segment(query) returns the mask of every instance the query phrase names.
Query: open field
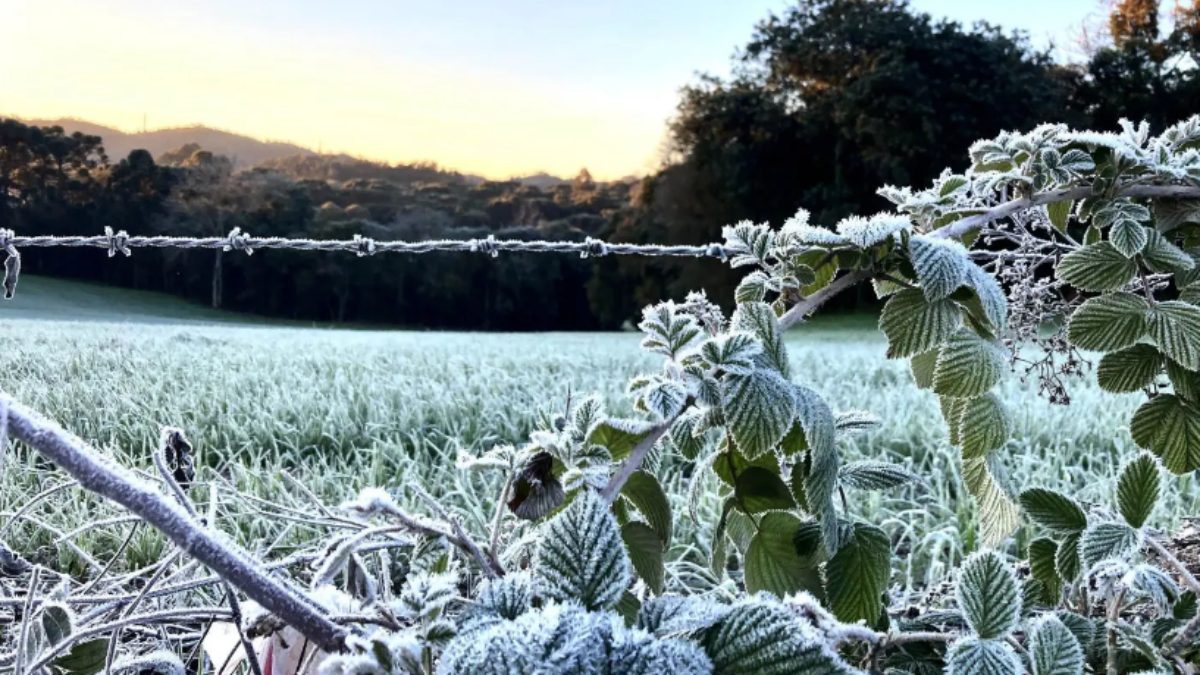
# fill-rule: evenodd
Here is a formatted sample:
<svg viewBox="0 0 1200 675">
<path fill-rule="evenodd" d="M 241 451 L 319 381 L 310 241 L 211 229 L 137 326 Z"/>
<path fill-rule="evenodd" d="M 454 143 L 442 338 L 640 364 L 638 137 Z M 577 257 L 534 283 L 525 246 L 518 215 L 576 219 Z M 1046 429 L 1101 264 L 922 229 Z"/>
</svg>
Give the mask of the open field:
<svg viewBox="0 0 1200 675">
<path fill-rule="evenodd" d="M 219 524 L 254 549 L 286 546 L 309 538 L 305 525 L 270 516 L 272 508 L 232 492 L 298 505 L 305 499 L 282 475 L 288 472 L 333 504 L 372 484 L 400 490 L 415 480 L 460 512 L 470 525 L 483 531 L 500 487 L 493 480 L 454 469 L 458 450 L 479 451 L 497 443 L 519 443 L 537 423 L 539 413 L 560 410 L 569 397 L 598 391 L 614 413 L 631 413 L 622 393 L 627 379 L 656 361 L 640 354 L 635 334 L 484 334 L 315 329 L 262 324 L 153 296 L 26 277 L 14 302 L 0 305 L 1 387 L 129 465 L 147 469 L 161 424 L 181 427 L 189 434 L 205 467 L 203 482 L 217 485 Z M 884 344 L 868 317 L 834 317 L 803 326 L 788 336 L 795 371 L 840 409 L 864 408 L 884 419 L 882 429 L 844 444 L 846 458 L 881 458 L 911 466 L 929 482 L 882 493 L 852 495 L 850 510 L 880 524 L 913 550 L 897 581 L 907 589 L 940 580 L 948 565 L 974 546 L 974 515 L 932 395 L 916 389 L 904 364 L 884 359 Z M 1057 487 L 1084 500 L 1110 502 L 1111 479 L 1134 448 L 1124 424 L 1141 397 L 1106 395 L 1084 380 L 1072 384 L 1076 407 L 1051 406 L 1012 374 L 1000 390 L 1015 418 L 1014 438 L 1000 456 L 1012 485 Z M 81 573 L 106 561 L 123 542 L 129 523 L 82 527 L 122 514 L 80 493 L 39 503 L 10 527 L 11 514 L 63 477 L 35 457 L 20 451 L 8 459 L 0 481 L 0 538 L 54 567 Z M 716 512 L 715 498 L 700 508 L 698 524 L 679 516 L 670 583 L 700 586 L 708 582 L 688 552 L 706 547 Z M 1195 480 L 1178 478 L 1157 518 L 1164 527 L 1200 509 Z M 125 553 L 125 565 L 134 569 L 155 560 L 164 545 L 143 527 Z M 669 460 L 663 466 L 677 514 L 686 514 L 684 482 L 691 468 Z M 201 488 L 200 504 L 213 493 Z"/>
</svg>

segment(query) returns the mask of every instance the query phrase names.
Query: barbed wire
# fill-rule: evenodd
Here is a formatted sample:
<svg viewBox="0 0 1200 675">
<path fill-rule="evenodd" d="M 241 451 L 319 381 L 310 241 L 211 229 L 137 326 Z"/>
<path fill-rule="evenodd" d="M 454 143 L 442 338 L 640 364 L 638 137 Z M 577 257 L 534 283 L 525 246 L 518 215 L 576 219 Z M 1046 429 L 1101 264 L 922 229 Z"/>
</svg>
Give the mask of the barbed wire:
<svg viewBox="0 0 1200 675">
<path fill-rule="evenodd" d="M 501 252 L 526 253 L 576 253 L 585 258 L 613 255 L 634 255 L 652 257 L 679 257 L 728 259 L 732 252 L 721 244 L 679 245 L 612 243 L 590 237 L 582 241 L 497 239 L 493 234 L 484 238 L 411 241 L 393 240 L 380 241 L 359 235 L 349 239 L 312 239 L 277 237 L 254 237 L 235 228 L 224 237 L 131 236 L 126 232 L 106 227 L 103 235 L 85 236 L 19 236 L 12 230 L 0 229 L 0 250 L 6 251 L 4 282 L 5 298 L 13 297 L 20 269 L 20 248 L 80 247 L 106 249 L 110 258 L 119 253 L 130 257 L 134 248 L 166 248 L 253 252 L 262 249 L 318 251 L 342 251 L 365 257 L 380 253 L 422 254 L 433 252 L 483 253 L 497 258 Z"/>
</svg>

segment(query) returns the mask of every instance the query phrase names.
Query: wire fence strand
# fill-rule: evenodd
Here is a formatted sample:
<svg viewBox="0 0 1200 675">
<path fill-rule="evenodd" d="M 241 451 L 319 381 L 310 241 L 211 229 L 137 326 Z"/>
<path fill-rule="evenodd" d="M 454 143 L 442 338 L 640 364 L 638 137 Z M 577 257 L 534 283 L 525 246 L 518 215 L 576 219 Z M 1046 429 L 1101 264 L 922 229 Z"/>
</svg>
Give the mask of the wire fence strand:
<svg viewBox="0 0 1200 675">
<path fill-rule="evenodd" d="M 411 241 L 395 240 L 380 241 L 359 235 L 349 239 L 312 239 L 277 237 L 254 237 L 236 228 L 227 235 L 217 237 L 136 236 L 106 227 L 103 235 L 85 236 L 21 236 L 10 230 L 0 229 L 0 250 L 6 252 L 3 288 L 6 299 L 13 297 L 20 269 L 20 248 L 79 247 L 105 249 L 110 257 L 122 254 L 129 257 L 136 248 L 201 249 L 253 253 L 257 250 L 272 249 L 352 253 L 361 258 L 381 253 L 420 254 L 435 252 L 482 253 L 497 257 L 501 252 L 524 253 L 575 253 L 585 258 L 613 255 L 631 255 L 653 257 L 714 258 L 726 261 L 731 252 L 722 244 L 678 245 L 612 243 L 590 237 L 582 241 L 497 239 L 493 234 L 485 238 Z"/>
</svg>

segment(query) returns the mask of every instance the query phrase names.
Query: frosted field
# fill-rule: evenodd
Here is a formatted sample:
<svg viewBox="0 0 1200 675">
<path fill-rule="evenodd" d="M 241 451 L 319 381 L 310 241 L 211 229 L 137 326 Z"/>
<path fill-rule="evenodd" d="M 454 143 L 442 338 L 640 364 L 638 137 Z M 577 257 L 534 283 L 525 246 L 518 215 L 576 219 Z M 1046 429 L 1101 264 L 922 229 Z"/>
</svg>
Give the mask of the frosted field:
<svg viewBox="0 0 1200 675">
<path fill-rule="evenodd" d="M 0 386 L 128 465 L 151 471 L 150 453 L 162 424 L 184 428 L 204 465 L 195 497 L 204 506 L 215 493 L 219 525 L 253 549 L 286 548 L 313 536 L 305 524 L 277 516 L 276 504 L 302 504 L 306 498 L 283 476 L 286 471 L 330 503 L 338 503 L 366 484 L 397 488 L 417 480 L 480 532 L 490 518 L 499 486 L 494 480 L 455 469 L 458 450 L 479 451 L 497 443 L 519 443 L 543 416 L 563 409 L 568 398 L 599 392 L 615 414 L 631 414 L 622 392 L 627 378 L 657 362 L 639 353 L 635 334 L 481 334 L 317 329 L 282 325 L 251 325 L 160 298 L 28 278 L 12 304 L 0 305 L 0 341 L 4 361 Z M 882 429 L 844 444 L 845 459 L 879 458 L 907 465 L 928 482 L 883 493 L 850 495 L 850 511 L 882 525 L 911 552 L 896 582 L 909 589 L 940 580 L 947 564 L 974 546 L 974 516 L 932 395 L 916 389 L 904 364 L 885 360 L 883 342 L 868 317 L 822 319 L 791 332 L 788 343 L 796 374 L 827 396 L 834 409 L 867 409 L 885 420 Z M 1134 453 L 1125 424 L 1141 395 L 1107 395 L 1084 381 L 1072 383 L 1072 407 L 1051 406 L 1013 373 L 1001 389 L 1015 420 L 1015 437 L 1002 454 L 1002 467 L 1014 487 L 1048 486 L 1086 500 L 1112 502 L 1107 493 L 1121 461 Z M 9 456 L 0 481 L 0 536 L 22 552 L 61 570 L 83 574 L 112 557 L 128 533 L 129 522 L 104 522 L 124 515 L 77 490 L 38 502 L 10 526 L 13 513 L 65 477 L 22 448 Z M 712 481 L 692 522 L 685 499 L 692 467 L 668 458 L 662 466 L 678 519 L 668 583 L 700 587 L 712 582 L 691 553 L 706 547 L 717 515 Z M 1181 479 L 1157 518 L 1170 527 L 1181 514 L 1200 512 L 1195 480 Z M 124 553 L 126 570 L 155 562 L 164 547 L 158 536 L 141 527 Z"/>
</svg>

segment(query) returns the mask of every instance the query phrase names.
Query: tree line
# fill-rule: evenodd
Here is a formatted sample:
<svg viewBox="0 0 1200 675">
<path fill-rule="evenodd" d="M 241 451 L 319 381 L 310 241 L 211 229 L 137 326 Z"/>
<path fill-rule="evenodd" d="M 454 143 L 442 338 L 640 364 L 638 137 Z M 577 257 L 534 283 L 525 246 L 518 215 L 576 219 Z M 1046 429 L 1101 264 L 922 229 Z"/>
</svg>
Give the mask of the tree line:
<svg viewBox="0 0 1200 675">
<path fill-rule="evenodd" d="M 0 226 L 29 234 L 94 234 L 107 225 L 136 234 L 223 235 L 235 227 L 257 236 L 400 239 L 484 236 L 693 244 L 719 240 L 721 226 L 742 220 L 781 222 L 803 204 L 821 224 L 886 208 L 874 186 L 925 184 L 946 167 L 963 169 L 960 149 L 978 138 L 1052 121 L 1099 129 L 1114 128 L 1119 118 L 1148 119 L 1156 130 L 1200 110 L 1200 0 L 1175 5 L 1170 26 L 1160 23 L 1157 0 L 1123 0 L 1114 6 L 1106 31 L 1095 37 L 1086 62 L 1063 64 L 1031 46 L 1025 37 L 984 24 L 968 27 L 915 12 L 902 0 L 802 0 L 759 23 L 729 77 L 703 76 L 683 90 L 669 130 L 669 151 L 659 171 L 639 181 L 595 182 L 584 170 L 573 182 L 542 187 L 511 181 L 475 183 L 430 164 L 383 165 L 337 156 L 296 157 L 237 172 L 229 160 L 193 146 L 156 158 L 142 150 L 110 162 L 98 137 L 0 119 Z M 400 324 L 408 326 L 499 330 L 616 328 L 646 304 L 703 286 L 718 303 L 730 304 L 737 276 L 717 261 L 521 255 L 490 257 L 441 254 L 363 258 L 267 250 L 253 257 L 209 251 L 138 251 L 132 264 L 110 262 L 90 250 L 53 249 L 25 256 L 26 271 L 169 292 L 215 306 L 301 320 Z"/>
</svg>

